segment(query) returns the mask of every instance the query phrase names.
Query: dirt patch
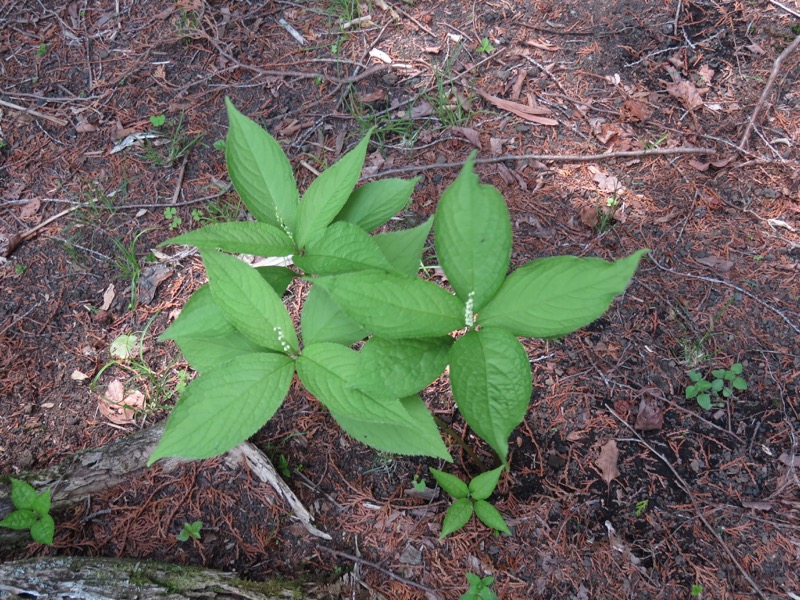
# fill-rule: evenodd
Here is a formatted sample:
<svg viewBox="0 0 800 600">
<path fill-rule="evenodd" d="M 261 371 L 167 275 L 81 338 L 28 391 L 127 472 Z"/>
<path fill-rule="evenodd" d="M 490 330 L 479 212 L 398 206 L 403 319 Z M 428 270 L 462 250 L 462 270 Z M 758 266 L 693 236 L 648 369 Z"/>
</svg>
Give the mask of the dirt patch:
<svg viewBox="0 0 800 600">
<path fill-rule="evenodd" d="M 256 579 L 275 574 L 336 582 L 369 598 L 457 597 L 466 590 L 464 572 L 494 575 L 500 598 L 682 598 L 702 588 L 703 597 L 730 598 L 800 594 L 796 571 L 800 501 L 796 469 L 780 458 L 798 455 L 800 211 L 796 52 L 786 59 L 745 153 L 736 150 L 777 56 L 796 36 L 797 20 L 772 3 L 679 3 L 632 2 L 432 3 L 398 4 L 397 20 L 378 7 L 338 1 L 306 7 L 293 4 L 118 2 L 57 4 L 20 0 L 1 8 L 0 230 L 24 233 L 70 207 L 75 209 L 30 234 L 0 267 L 0 473 L 39 468 L 163 418 L 192 374 L 173 345 L 155 342 L 174 312 L 205 279 L 199 258 L 156 246 L 170 236 L 217 219 L 245 218 L 214 142 L 225 137 L 224 96 L 268 128 L 283 144 L 303 186 L 373 126 L 379 127 L 367 160 L 368 171 L 422 176 L 405 220 L 412 225 L 429 214 L 457 171 L 432 165 L 463 161 L 477 143 L 483 157 L 536 154 L 579 155 L 685 147 L 709 147 L 711 154 L 584 160 L 507 159 L 477 167 L 483 181 L 497 186 L 508 201 L 514 225 L 513 264 L 562 253 L 616 259 L 644 246 L 651 249 L 627 292 L 602 319 L 560 341 L 526 340 L 535 379 L 529 415 L 511 438 L 511 467 L 493 498 L 515 535 L 497 537 L 473 522 L 441 543 L 438 537 L 447 502 L 441 495 L 420 498 L 411 484 L 436 462 L 382 455 L 347 438 L 321 406 L 298 388 L 255 439 L 333 540 L 324 547 L 290 519 L 286 508 L 265 504 L 258 483 L 209 459 L 167 475 L 156 468 L 58 519 L 54 548 L 0 549 L 2 559 L 49 553 L 144 557 L 232 570 Z M 691 369 L 727 368 L 740 362 L 750 387 L 707 412 L 683 396 Z M 115 377 L 146 394 L 147 408 L 133 424 L 113 425 L 98 410 L 98 399 Z M 461 421 L 442 380 L 425 391 L 427 405 L 489 460 L 489 452 Z M 548 110 L 555 127 L 524 119 L 487 101 L 486 95 Z M 619 447 L 619 477 L 606 484 L 596 463 L 601 447 L 612 438 Z M 108 351 L 115 338 L 133 333 L 142 340 L 132 359 L 118 361 Z M 175 537 L 184 522 L 204 521 L 202 541 L 178 542 Z M 455 445 L 452 472 L 471 478 L 478 469 Z M 394 61 L 367 73 L 373 47 Z M 660 425 L 649 430 L 632 429 L 644 409 Z M 131 134 L 156 134 L 119 151 L 114 147 Z M 292 23 L 308 44 L 301 46 L 277 21 Z M 372 21 L 343 30 L 341 24 L 369 13 Z M 156 285 L 149 269 L 159 264 L 168 275 Z M 287 301 L 298 312 L 302 293 Z"/>
</svg>

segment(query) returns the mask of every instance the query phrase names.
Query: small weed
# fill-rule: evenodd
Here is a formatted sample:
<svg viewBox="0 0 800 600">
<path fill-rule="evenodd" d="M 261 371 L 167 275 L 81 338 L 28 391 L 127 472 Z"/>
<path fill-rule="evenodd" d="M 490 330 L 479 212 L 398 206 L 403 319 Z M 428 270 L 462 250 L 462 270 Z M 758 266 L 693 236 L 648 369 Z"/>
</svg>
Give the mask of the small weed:
<svg viewBox="0 0 800 600">
<path fill-rule="evenodd" d="M 284 454 L 279 454 L 278 461 L 276 467 L 283 477 L 288 479 L 292 477 L 292 471 L 289 464 L 288 457 Z"/>
<path fill-rule="evenodd" d="M 24 274 L 28 267 L 27 265 L 23 265 L 19 263 L 15 265 L 15 274 L 20 275 Z"/>
<path fill-rule="evenodd" d="M 474 513 L 482 523 L 497 532 L 501 532 L 512 535 L 500 512 L 491 504 L 487 500 L 496 488 L 503 466 L 492 470 L 478 475 L 467 484 L 456 476 L 431 468 L 430 471 L 441 488 L 454 499 L 444 518 L 440 540 L 463 527 L 470 519 Z"/>
<path fill-rule="evenodd" d="M 48 545 L 52 545 L 54 536 L 55 522 L 50 514 L 51 500 L 51 494 L 49 489 L 39 493 L 28 483 L 18 479 L 10 478 L 11 486 L 11 501 L 16 509 L 0 521 L 0 527 L 16 530 L 30 529 L 31 537 L 37 542 Z"/>
<path fill-rule="evenodd" d="M 224 152 L 225 152 L 226 144 L 224 139 L 218 139 L 213 143 L 213 147 L 219 151 Z"/>
<path fill-rule="evenodd" d="M 46 55 L 48 51 L 47 45 L 45 43 L 41 43 L 38 47 L 36 54 L 37 57 L 42 57 Z"/>
<path fill-rule="evenodd" d="M 412 483 L 412 485 L 417 492 L 423 493 L 427 488 L 427 484 L 424 478 L 420 478 L 418 474 L 415 474 Z"/>
<path fill-rule="evenodd" d="M 696 584 L 692 584 L 690 592 L 691 597 L 695 598 L 699 598 L 702 594 L 704 590 L 703 586 L 701 585 Z"/>
<path fill-rule="evenodd" d="M 702 374 L 697 371 L 691 371 L 688 375 L 692 383 L 685 389 L 685 398 L 690 399 L 695 398 L 700 407 L 707 410 L 714 406 L 711 399 L 720 400 L 720 396 L 726 399 L 730 398 L 738 391 L 748 390 L 748 384 L 742 376 L 743 367 L 741 363 L 733 363 L 729 369 L 716 369 L 712 371 L 713 380 L 709 381 L 703 378 Z"/>
<path fill-rule="evenodd" d="M 646 141 L 644 144 L 644 150 L 652 150 L 658 148 L 669 136 L 669 132 L 663 134 L 657 139 L 653 141 Z"/>
<path fill-rule="evenodd" d="M 480 53 L 488 54 L 494 51 L 495 47 L 490 43 L 488 38 L 484 37 L 479 45 L 476 49 L 477 52 Z"/>
<path fill-rule="evenodd" d="M 489 587 L 494 581 L 494 577 L 488 576 L 482 578 L 474 573 L 467 573 L 466 577 L 469 584 L 469 588 L 467 592 L 461 596 L 459 600 L 497 600 L 497 596 Z"/>
<path fill-rule="evenodd" d="M 193 222 L 199 222 L 203 220 L 205 218 L 201 209 L 196 209 L 196 208 L 191 211 L 190 215 Z"/>
<path fill-rule="evenodd" d="M 178 395 L 182 394 L 188 384 L 190 373 L 185 369 L 180 369 L 177 373 L 178 380 L 175 386 L 175 393 Z"/>
<path fill-rule="evenodd" d="M 606 199 L 605 203 L 598 206 L 597 209 L 597 223 L 596 228 L 599 233 L 603 233 L 609 230 L 612 226 L 614 222 L 615 216 L 621 205 L 621 202 L 615 193 L 613 196 Z"/>
<path fill-rule="evenodd" d="M 649 499 L 644 499 L 637 502 L 635 506 L 635 513 L 636 517 L 641 517 L 643 513 L 648 509 Z"/>
<path fill-rule="evenodd" d="M 141 273 L 141 268 L 136 253 L 136 245 L 141 237 L 154 229 L 150 228 L 137 233 L 132 240 L 127 246 L 121 241 L 115 238 L 111 238 L 116 249 L 115 262 L 115 266 L 130 283 L 130 295 L 129 308 L 132 312 L 136 310 L 138 285 Z"/>
<path fill-rule="evenodd" d="M 184 129 L 184 116 L 182 113 L 177 122 L 170 121 L 171 131 L 168 137 L 159 139 L 154 143 L 146 139 L 143 148 L 143 159 L 157 166 L 170 166 L 187 154 L 196 143 L 203 137 L 202 133 L 192 137 L 187 135 Z M 166 118 L 161 114 L 150 118 L 151 123 L 156 127 L 160 127 L 166 124 Z M 165 119 L 161 125 L 156 125 L 161 119 Z"/>
<path fill-rule="evenodd" d="M 168 207 L 164 209 L 163 214 L 165 219 L 168 223 L 169 229 L 172 230 L 177 229 L 182 223 L 182 218 L 177 215 L 177 208 L 173 207 Z"/>
<path fill-rule="evenodd" d="M 203 522 L 199 520 L 190 523 L 186 522 L 184 523 L 181 531 L 176 536 L 178 541 L 185 542 L 190 539 L 201 540 L 201 530 L 203 526 Z"/>
<path fill-rule="evenodd" d="M 152 126 L 158 128 L 164 125 L 166 121 L 166 116 L 162 114 L 157 115 L 149 116 L 149 120 Z"/>
</svg>

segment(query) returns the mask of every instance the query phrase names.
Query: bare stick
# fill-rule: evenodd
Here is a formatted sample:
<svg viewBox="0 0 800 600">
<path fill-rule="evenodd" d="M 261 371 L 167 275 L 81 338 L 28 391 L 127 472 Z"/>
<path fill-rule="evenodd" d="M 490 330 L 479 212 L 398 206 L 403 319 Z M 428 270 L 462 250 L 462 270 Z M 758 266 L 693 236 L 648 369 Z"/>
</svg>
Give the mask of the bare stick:
<svg viewBox="0 0 800 600">
<path fill-rule="evenodd" d="M 745 150 L 749 142 L 749 139 L 766 101 L 784 60 L 800 45 L 800 34 L 794 40 L 778 57 L 774 63 L 772 71 L 765 86 L 761 96 L 756 104 L 745 131 L 742 137 L 738 147 L 741 151 Z"/>
<path fill-rule="evenodd" d="M 638 432 L 616 413 L 609 405 L 604 405 L 607 410 L 634 435 L 636 439 L 665 464 L 675 477 L 679 485 L 687 495 L 694 508 L 699 519 L 713 536 L 729 557 L 739 572 L 748 582 L 756 594 L 764 600 L 768 600 L 767 597 L 750 575 L 743 567 L 717 531 L 710 523 L 703 514 L 701 506 L 693 494 L 689 485 L 686 481 L 678 472 L 668 459 L 640 436 Z"/>
<path fill-rule="evenodd" d="M 514 155 L 507 155 L 489 158 L 476 159 L 475 164 L 489 164 L 508 161 L 523 160 L 559 162 L 592 162 L 618 158 L 642 158 L 652 156 L 662 156 L 686 154 L 694 155 L 703 154 L 715 154 L 716 150 L 708 148 L 677 147 L 675 148 L 655 148 L 646 150 L 609 152 L 601 154 L 573 155 L 532 154 Z M 361 180 L 382 176 L 408 172 L 426 171 L 442 168 L 462 168 L 466 161 L 451 163 L 441 163 L 403 167 L 362 176 Z"/>
<path fill-rule="evenodd" d="M 60 126 L 66 126 L 68 122 L 48 115 L 35 110 L 26 108 L 0 99 L 0 106 L 2 106 L 28 114 L 35 117 L 44 119 Z"/>
<path fill-rule="evenodd" d="M 776 0 L 769 0 L 771 4 L 778 7 L 783 10 L 799 18 L 800 18 L 800 13 Z"/>
</svg>

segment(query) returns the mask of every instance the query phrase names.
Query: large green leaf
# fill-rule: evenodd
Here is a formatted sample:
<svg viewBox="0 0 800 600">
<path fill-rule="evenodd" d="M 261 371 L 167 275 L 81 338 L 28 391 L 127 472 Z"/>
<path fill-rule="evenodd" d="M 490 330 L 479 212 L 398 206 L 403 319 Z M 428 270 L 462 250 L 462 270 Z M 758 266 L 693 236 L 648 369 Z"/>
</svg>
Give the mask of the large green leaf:
<svg viewBox="0 0 800 600">
<path fill-rule="evenodd" d="M 300 202 L 295 239 L 299 248 L 305 248 L 307 244 L 320 235 L 333 220 L 347 201 L 360 175 L 369 141 L 369 133 L 359 144 L 314 180 L 304 194 Z"/>
<path fill-rule="evenodd" d="M 429 469 L 434 478 L 441 488 L 449 495 L 455 499 L 460 499 L 467 498 L 470 494 L 469 487 L 463 480 L 456 476 L 431 467 Z"/>
<path fill-rule="evenodd" d="M 219 366 L 189 383 L 180 400 L 169 416 L 162 438 L 148 461 L 148 465 L 163 457 L 172 456 L 193 459 L 201 459 L 218 455 L 232 448 L 257 432 L 272 416 L 280 406 L 290 387 L 294 371 L 292 359 L 282 354 L 268 353 L 251 353 Z"/>
<path fill-rule="evenodd" d="M 44 514 L 31 526 L 30 531 L 31 537 L 37 542 L 49 545 L 53 544 L 55 525 L 52 515 Z"/>
<path fill-rule="evenodd" d="M 437 337 L 449 333 L 464 326 L 464 303 L 435 284 L 416 277 L 378 271 L 360 271 L 338 275 L 320 277 L 315 280 L 316 284 L 323 287 L 348 316 L 363 327 L 376 335 L 390 338 Z"/>
<path fill-rule="evenodd" d="M 507 440 L 512 431 L 523 419 L 529 404 L 532 388 L 531 370 L 527 353 L 515 336 L 502 329 L 483 328 L 469 332 L 457 340 L 450 351 L 450 379 L 454 398 L 462 415 L 474 432 L 488 443 L 504 462 L 508 453 Z"/>
<path fill-rule="evenodd" d="M 396 426 L 414 426 L 414 420 L 398 399 L 384 396 L 375 396 L 354 388 L 352 383 L 360 377 L 360 357 L 356 351 L 341 345 L 332 343 L 320 343 L 307 346 L 297 361 L 298 376 L 305 387 L 336 416 L 347 417 L 372 423 L 380 423 Z"/>
<path fill-rule="evenodd" d="M 11 498 L 15 508 L 20 509 L 25 509 L 36 510 L 37 494 L 34 488 L 28 483 L 22 480 L 11 478 Z"/>
<path fill-rule="evenodd" d="M 215 248 L 234 253 L 243 253 L 266 257 L 291 255 L 294 251 L 294 244 L 287 234 L 276 227 L 264 222 L 227 222 L 211 224 L 199 229 L 191 231 L 166 241 L 161 244 L 175 244 L 190 245 L 207 248 Z"/>
<path fill-rule="evenodd" d="M 190 297 L 175 322 L 159 337 L 159 341 L 174 340 L 193 369 L 202 372 L 211 369 L 240 355 L 264 350 L 234 328 L 214 301 L 209 286 L 205 284 Z"/>
<path fill-rule="evenodd" d="M 397 271 L 408 275 L 415 275 L 419 272 L 421 263 L 421 254 L 433 223 L 433 216 L 421 224 L 413 228 L 377 234 L 373 238 L 384 255 Z"/>
<path fill-rule="evenodd" d="M 637 267 L 640 259 L 647 250 L 640 250 L 625 258 L 612 263 L 596 258 L 582 258 L 567 256 L 539 259 L 525 265 L 510 275 L 492 299 L 480 312 L 478 319 L 479 325 L 504 328 L 518 336 L 542 338 L 560 337 L 592 322 L 605 312 L 614 298 L 624 292 Z"/>
<path fill-rule="evenodd" d="M 381 451 L 397 454 L 434 457 L 452 462 L 452 458 L 442 440 L 437 427 L 425 404 L 417 395 L 404 398 L 399 401 L 415 422 L 414 426 L 379 423 L 342 414 L 332 409 L 331 414 L 337 422 L 351 437 Z"/>
<path fill-rule="evenodd" d="M 297 353 L 298 343 L 292 320 L 278 295 L 257 271 L 237 258 L 211 250 L 201 250 L 201 255 L 205 264 L 214 301 L 231 324 L 240 332 L 256 344 L 269 349 L 290 353 Z"/>
<path fill-rule="evenodd" d="M 354 190 L 335 220 L 353 223 L 368 233 L 384 224 L 392 217 L 409 204 L 411 195 L 420 178 L 418 177 L 410 180 L 398 179 L 384 179 L 368 183 Z"/>
<path fill-rule="evenodd" d="M 291 282 L 298 274 L 294 271 L 287 267 L 271 265 L 271 266 L 256 267 L 256 270 L 261 276 L 279 296 L 283 296 Z"/>
<path fill-rule="evenodd" d="M 438 259 L 453 288 L 461 299 L 466 302 L 471 301 L 473 312 L 478 312 L 499 288 L 508 270 L 511 251 L 511 226 L 508 209 L 502 196 L 494 186 L 480 184 L 473 168 L 475 153 L 473 152 L 457 178 L 445 191 L 436 209 L 435 234 L 435 243 Z"/>
<path fill-rule="evenodd" d="M 319 286 L 313 285 L 305 299 L 301 315 L 301 330 L 303 342 L 306 346 L 323 342 L 333 342 L 345 345 L 349 345 L 366 337 L 369 333 L 347 316 L 325 290 Z"/>
<path fill-rule="evenodd" d="M 439 540 L 441 540 L 448 535 L 462 528 L 470 519 L 473 513 L 473 503 L 467 498 L 463 498 L 456 501 L 450 506 L 445 515 Z"/>
<path fill-rule="evenodd" d="M 449 350 L 453 341 L 449 335 L 436 338 L 392 339 L 374 337 L 368 341 L 360 351 L 362 362 L 362 377 L 358 384 L 362 389 L 379 391 L 386 388 L 392 396 L 402 398 L 419 392 L 424 389 L 440 376 L 447 364 Z"/>
<path fill-rule="evenodd" d="M 0 527 L 3 527 L 16 530 L 28 529 L 34 525 L 40 517 L 34 511 L 27 509 L 17 509 L 9 514 L 0 521 Z"/>
<path fill-rule="evenodd" d="M 380 269 L 389 270 L 393 268 L 385 257 L 372 237 L 358 226 L 348 222 L 343 221 L 329 225 L 321 236 L 308 243 L 303 254 L 294 257 L 294 263 L 305 272 L 311 274 L 335 274 L 367 269 Z"/>
<path fill-rule="evenodd" d="M 477 500 L 473 507 L 476 515 L 482 523 L 495 530 L 511 535 L 511 533 L 500 512 L 491 504 L 484 500 Z"/>
<path fill-rule="evenodd" d="M 258 220 L 278 227 L 291 235 L 296 226 L 299 196 L 291 166 L 278 142 L 256 123 L 245 116 L 236 109 L 227 97 L 226 103 L 229 120 L 229 129 L 226 141 L 226 161 L 230 177 L 243 202 L 251 213 Z"/>
<path fill-rule="evenodd" d="M 470 497 L 476 500 L 485 500 L 489 498 L 494 491 L 504 468 L 504 464 L 495 469 L 482 473 L 470 481 L 469 486 Z"/>
</svg>

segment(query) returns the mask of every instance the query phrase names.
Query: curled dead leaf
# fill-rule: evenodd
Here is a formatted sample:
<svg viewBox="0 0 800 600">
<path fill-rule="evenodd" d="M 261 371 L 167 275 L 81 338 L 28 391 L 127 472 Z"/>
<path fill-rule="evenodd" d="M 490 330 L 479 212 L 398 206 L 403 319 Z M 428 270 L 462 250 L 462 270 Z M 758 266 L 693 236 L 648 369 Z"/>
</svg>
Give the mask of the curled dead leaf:
<svg viewBox="0 0 800 600">
<path fill-rule="evenodd" d="M 134 391 L 126 395 L 123 384 L 119 379 L 114 379 L 109 385 L 104 395 L 99 398 L 98 407 L 102 415 L 113 423 L 120 425 L 133 423 L 136 412 L 140 410 L 144 407 L 144 395 L 139 391 Z"/>
<path fill-rule="evenodd" d="M 680 81 L 667 84 L 666 91 L 681 102 L 687 110 L 694 110 L 703 106 L 703 100 L 700 94 L 708 90 L 706 89 L 698 89 L 692 82 L 685 80 Z"/>
<path fill-rule="evenodd" d="M 732 269 L 734 262 L 712 255 L 694 259 L 699 263 L 710 268 L 711 268 L 720 273 L 727 273 Z"/>
<path fill-rule="evenodd" d="M 483 98 L 501 109 L 509 112 L 525 120 L 539 124 L 549 126 L 556 126 L 560 123 L 558 121 L 541 115 L 553 114 L 551 110 L 545 107 L 531 106 L 493 96 L 477 88 L 476 92 Z"/>
<path fill-rule="evenodd" d="M 25 220 L 34 218 L 39 210 L 41 206 L 41 201 L 37 198 L 33 198 L 24 205 L 23 206 L 20 211 L 20 218 Z"/>
<path fill-rule="evenodd" d="M 659 430 L 663 427 L 664 417 L 663 407 L 657 398 L 650 396 L 644 396 L 640 402 L 637 417 L 634 426 L 635 429 L 644 431 Z"/>
<path fill-rule="evenodd" d="M 455 126 L 450 129 L 454 132 L 462 135 L 474 146 L 480 150 L 482 149 L 482 145 L 480 139 L 480 135 L 478 131 L 472 128 L 457 126 Z"/>
</svg>

